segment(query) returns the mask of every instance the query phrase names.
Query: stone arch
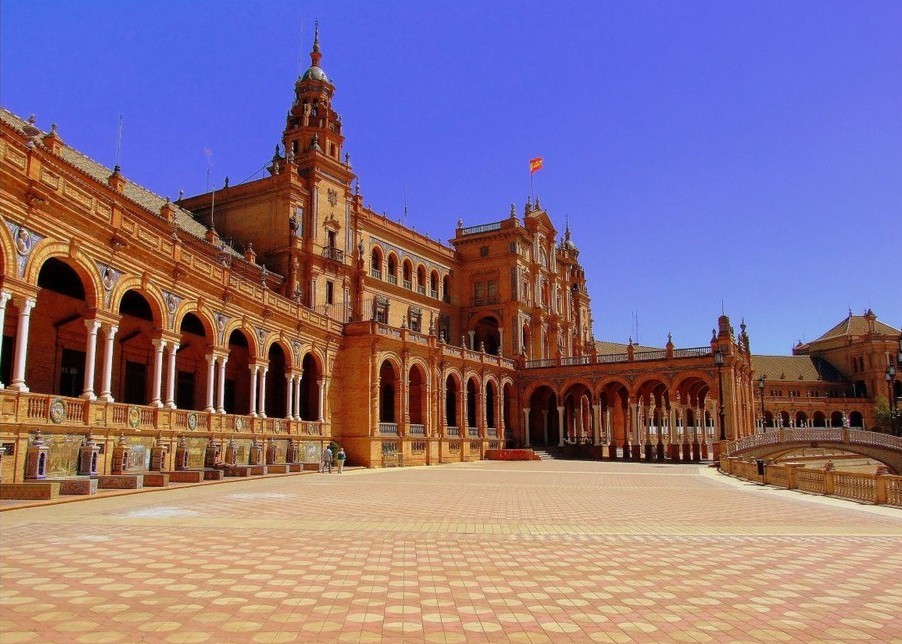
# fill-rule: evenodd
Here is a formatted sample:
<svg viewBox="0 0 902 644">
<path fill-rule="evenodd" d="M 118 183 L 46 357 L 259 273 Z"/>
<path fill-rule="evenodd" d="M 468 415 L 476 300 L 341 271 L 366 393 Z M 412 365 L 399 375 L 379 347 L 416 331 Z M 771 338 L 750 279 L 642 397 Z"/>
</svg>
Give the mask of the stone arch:
<svg viewBox="0 0 902 644">
<path fill-rule="evenodd" d="M 403 282 L 403 286 L 406 288 L 413 288 L 413 262 L 406 256 L 401 263 L 401 275 Z"/>
<path fill-rule="evenodd" d="M 429 280 L 430 295 L 437 298 L 439 294 L 439 275 L 437 270 L 433 269 L 430 273 Z"/>
<path fill-rule="evenodd" d="M 445 274 L 442 278 L 442 299 L 447 303 L 451 303 L 451 288 L 452 290 L 451 278 L 449 274 Z"/>
<path fill-rule="evenodd" d="M 90 257 L 79 249 L 72 257 L 70 245 L 62 242 L 52 241 L 46 239 L 37 243 L 32 250 L 25 267 L 23 278 L 29 284 L 37 285 L 39 275 L 45 263 L 51 259 L 55 259 L 65 264 L 77 274 L 83 286 L 86 306 L 90 308 L 103 308 L 99 295 L 103 290 L 100 281 L 100 277 Z"/>
<path fill-rule="evenodd" d="M 373 245 L 370 251 L 371 267 L 371 273 L 378 277 L 382 277 L 383 264 L 384 260 L 384 253 L 379 244 L 373 244 Z"/>
<path fill-rule="evenodd" d="M 224 408 L 227 413 L 238 414 L 250 414 L 250 392 L 251 384 L 250 367 L 256 355 L 256 337 L 253 332 L 245 328 L 239 323 L 232 323 L 225 327 L 223 333 L 223 342 L 228 358 L 226 365 L 226 381 L 224 385 Z"/>
<path fill-rule="evenodd" d="M 546 445 L 559 444 L 560 432 L 558 408 L 560 404 L 556 390 L 545 382 L 531 388 L 531 392 L 528 397 L 523 398 L 528 401 L 529 415 L 525 429 L 524 442 L 530 444 L 539 444 Z"/>
<path fill-rule="evenodd" d="M 308 348 L 306 351 L 302 350 L 303 357 L 299 360 L 302 371 L 300 385 L 299 413 L 301 420 L 318 421 L 323 413 L 320 407 L 319 387 L 324 372 L 322 359 L 314 348 Z"/>
<path fill-rule="evenodd" d="M 469 428 L 479 426 L 483 401 L 481 396 L 482 388 L 480 378 L 475 374 L 469 374 L 466 378 L 465 384 L 466 398 L 465 415 L 466 413 L 466 426 Z"/>
<path fill-rule="evenodd" d="M 263 410 L 268 417 L 289 417 L 290 413 L 287 408 L 287 380 L 286 373 L 291 367 L 291 351 L 287 344 L 277 336 L 273 336 L 265 345 L 264 350 L 268 367 L 266 377 L 266 391 L 265 406 Z"/>
<path fill-rule="evenodd" d="M 849 423 L 850 427 L 855 428 L 863 428 L 864 424 L 863 420 L 863 416 L 861 412 L 856 410 L 857 411 L 852 411 L 849 415 Z"/>
<path fill-rule="evenodd" d="M 380 425 L 393 424 L 396 431 L 399 417 L 400 379 L 402 373 L 401 364 L 396 357 L 386 356 L 379 360 L 379 385 L 378 398 L 379 420 Z"/>
<path fill-rule="evenodd" d="M 405 401 L 411 425 L 424 426 L 428 415 L 428 400 L 427 396 L 429 376 L 428 366 L 422 360 L 413 360 L 410 364 L 406 375 L 407 381 L 407 401 Z"/>
<path fill-rule="evenodd" d="M 815 427 L 820 427 L 822 428 L 827 426 L 827 419 L 825 413 L 821 411 L 815 411 L 812 416 L 812 425 Z"/>
<path fill-rule="evenodd" d="M 232 319 L 224 328 L 222 334 L 224 348 L 228 348 L 229 339 L 233 333 L 238 332 L 243 336 L 248 348 L 249 359 L 255 359 L 259 354 L 260 349 L 257 336 L 253 329 L 247 327 L 241 319 Z"/>
<path fill-rule="evenodd" d="M 393 250 L 389 250 L 386 257 L 386 278 L 389 282 L 393 277 L 396 284 L 397 282 L 399 265 L 400 262 L 397 253 Z"/>
<path fill-rule="evenodd" d="M 564 409 L 564 435 L 565 442 L 580 443 L 589 435 L 594 436 L 594 421 L 592 411 L 594 407 L 595 401 L 591 385 L 586 381 L 580 378 L 572 378 L 560 387 L 561 397 Z"/>
<path fill-rule="evenodd" d="M 458 403 L 461 392 L 461 388 L 462 376 L 456 369 L 446 369 L 442 376 L 444 395 L 444 403 L 445 422 L 446 426 L 460 428 L 459 407 Z"/>
<path fill-rule="evenodd" d="M 471 348 L 476 351 L 482 351 L 484 345 L 485 352 L 491 355 L 498 355 L 501 344 L 500 328 L 501 324 L 497 316 L 489 314 L 473 320 L 470 331 L 473 333 L 473 345 Z"/>
<path fill-rule="evenodd" d="M 7 275 L 13 275 L 17 274 L 16 267 L 16 260 L 17 254 L 11 232 L 7 226 L 0 226 L 0 269 L 2 269 L 2 274 Z"/>
<path fill-rule="evenodd" d="M 89 271 L 85 266 L 69 256 L 47 254 L 41 263 L 35 262 L 30 265 L 33 270 L 33 283 L 37 288 L 34 307 L 31 311 L 24 379 L 20 386 L 36 393 L 54 394 L 79 398 L 86 390 L 86 385 L 94 392 L 98 369 L 94 370 L 94 381 L 86 382 L 90 374 L 87 358 L 88 331 L 84 322 L 93 317 L 90 294 L 92 283 Z M 7 319 L 15 319 L 20 303 L 16 298 L 7 305 Z M 13 338 L 14 344 L 19 330 L 14 327 Z"/>
<path fill-rule="evenodd" d="M 122 276 L 111 291 L 109 309 L 114 312 L 118 311 L 122 300 L 128 292 L 132 291 L 141 295 L 147 302 L 153 314 L 153 321 L 156 327 L 161 328 L 165 325 L 165 306 L 162 295 L 158 289 L 149 284 L 146 286 L 141 278 L 137 276 Z"/>
<path fill-rule="evenodd" d="M 484 390 L 484 394 L 482 403 L 484 407 L 484 416 L 486 420 L 486 427 L 490 428 L 497 429 L 497 416 L 496 409 L 498 398 L 498 385 L 495 379 L 490 377 L 485 379 L 483 384 Z"/>
<path fill-rule="evenodd" d="M 422 294 L 426 294 L 427 285 L 426 268 L 422 262 L 418 262 L 416 269 L 416 279 L 417 291 Z"/>
<path fill-rule="evenodd" d="M 194 307 L 182 306 L 177 309 L 179 323 L 173 328 L 179 336 L 179 349 L 176 355 L 176 373 L 175 404 L 178 409 L 202 410 L 209 376 L 207 356 L 216 339 L 213 325 L 203 312 Z"/>
<path fill-rule="evenodd" d="M 203 310 L 197 306 L 197 303 L 186 299 L 180 303 L 172 314 L 172 328 L 176 330 L 180 329 L 186 317 L 190 314 L 195 316 L 200 322 L 203 328 L 205 335 L 211 346 L 215 344 L 217 337 L 214 324 L 207 311 Z"/>
<path fill-rule="evenodd" d="M 150 403 L 150 378 L 152 374 L 150 367 L 153 361 L 148 358 L 155 352 L 152 340 L 162 323 L 163 315 L 161 304 L 158 299 L 153 297 L 153 293 L 143 289 L 137 280 L 131 280 L 135 288 L 129 288 L 115 295 L 113 310 L 119 315 L 118 327 L 113 346 L 113 371 L 115 386 L 115 398 L 124 403 L 144 405 Z"/>
</svg>

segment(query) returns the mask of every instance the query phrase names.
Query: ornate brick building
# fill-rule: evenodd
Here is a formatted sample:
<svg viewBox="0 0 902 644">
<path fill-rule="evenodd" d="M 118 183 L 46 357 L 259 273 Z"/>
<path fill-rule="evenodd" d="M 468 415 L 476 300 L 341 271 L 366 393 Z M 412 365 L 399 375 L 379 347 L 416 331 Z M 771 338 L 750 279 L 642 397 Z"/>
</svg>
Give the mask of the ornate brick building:
<svg viewBox="0 0 902 644">
<path fill-rule="evenodd" d="M 512 445 L 581 443 L 598 455 L 692 460 L 709 454 L 718 438 L 747 435 L 756 429 L 755 365 L 766 357 L 752 357 L 744 324 L 737 337 L 726 316 L 720 318 L 709 347 L 652 349 L 595 342 L 585 274 L 568 228 L 561 236 L 538 200 L 476 227 L 459 223 L 450 246 L 434 241 L 367 208 L 343 144 L 342 119 L 331 103 L 335 90 L 324 70 L 317 36 L 307 71 L 298 79 L 282 137 L 265 178 L 171 202 L 66 146 L 59 132 L 0 110 L 0 330 L 0 440 L 3 444 L 2 481 L 33 476 L 27 454 L 43 441 L 47 476 L 63 477 L 84 473 L 85 446 L 100 453 L 97 471 L 134 471 L 316 462 L 324 442 L 340 440 L 354 465 L 429 464 L 481 458 L 486 449 Z M 832 363 L 846 355 L 826 338 L 796 350 Z M 860 379 L 867 384 L 878 368 L 866 360 Z M 824 419 L 841 405 L 834 398 L 824 398 Z M 871 422 L 866 402 L 861 403 L 861 423 Z M 882 342 L 898 331 L 880 326 Z M 777 371 L 767 363 L 768 381 L 773 386 Z"/>
</svg>

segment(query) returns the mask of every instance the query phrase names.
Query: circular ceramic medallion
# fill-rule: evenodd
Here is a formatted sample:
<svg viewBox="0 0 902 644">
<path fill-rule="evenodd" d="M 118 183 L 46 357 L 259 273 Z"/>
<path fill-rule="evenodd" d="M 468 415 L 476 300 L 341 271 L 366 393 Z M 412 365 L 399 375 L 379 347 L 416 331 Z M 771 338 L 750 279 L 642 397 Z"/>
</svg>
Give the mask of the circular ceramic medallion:
<svg viewBox="0 0 902 644">
<path fill-rule="evenodd" d="M 198 419 L 196 413 L 192 412 L 188 414 L 187 421 L 187 426 L 189 430 L 195 430 L 197 426 Z"/>
<path fill-rule="evenodd" d="M 50 419 L 53 423 L 58 424 L 62 422 L 66 419 L 66 409 L 64 401 L 60 398 L 55 398 L 50 401 L 49 412 Z"/>
<path fill-rule="evenodd" d="M 235 429 L 238 431 L 242 431 L 244 428 L 244 419 L 241 417 L 237 417 L 235 420 Z"/>
<path fill-rule="evenodd" d="M 274 432 L 279 435 L 282 431 L 282 425 L 281 421 L 275 421 L 274 424 Z"/>
<path fill-rule="evenodd" d="M 132 428 L 137 428 L 139 424 L 140 420 L 140 410 L 135 406 L 130 406 L 128 409 L 127 419 L 128 421 L 128 425 Z"/>
</svg>

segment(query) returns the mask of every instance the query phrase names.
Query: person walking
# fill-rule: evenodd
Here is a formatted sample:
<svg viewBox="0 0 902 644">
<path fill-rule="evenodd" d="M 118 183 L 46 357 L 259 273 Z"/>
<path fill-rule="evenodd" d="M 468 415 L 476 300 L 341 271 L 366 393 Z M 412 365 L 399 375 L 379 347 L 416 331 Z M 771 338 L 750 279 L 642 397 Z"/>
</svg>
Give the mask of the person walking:
<svg viewBox="0 0 902 644">
<path fill-rule="evenodd" d="M 330 447 L 326 447 L 324 451 L 323 450 L 321 473 L 325 473 L 326 472 L 331 473 L 332 463 L 332 451 Z"/>
<path fill-rule="evenodd" d="M 343 468 L 346 457 L 346 454 L 343 448 L 340 447 L 338 452 L 336 456 L 337 462 L 337 472 L 341 475 Z"/>
</svg>

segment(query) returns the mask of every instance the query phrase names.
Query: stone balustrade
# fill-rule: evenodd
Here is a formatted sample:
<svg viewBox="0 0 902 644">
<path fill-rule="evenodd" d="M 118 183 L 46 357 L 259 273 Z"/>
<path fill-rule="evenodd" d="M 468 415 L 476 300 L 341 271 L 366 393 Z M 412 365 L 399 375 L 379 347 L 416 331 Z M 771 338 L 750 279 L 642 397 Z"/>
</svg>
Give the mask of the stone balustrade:
<svg viewBox="0 0 902 644">
<path fill-rule="evenodd" d="M 725 456 L 720 459 L 720 472 L 746 480 L 787 489 L 853 500 L 861 502 L 902 507 L 902 476 L 891 475 L 886 472 L 886 468 L 879 468 L 875 474 L 834 470 L 832 464 L 822 469 L 806 468 L 802 465 L 793 463 L 775 464 L 756 459 Z"/>
</svg>

